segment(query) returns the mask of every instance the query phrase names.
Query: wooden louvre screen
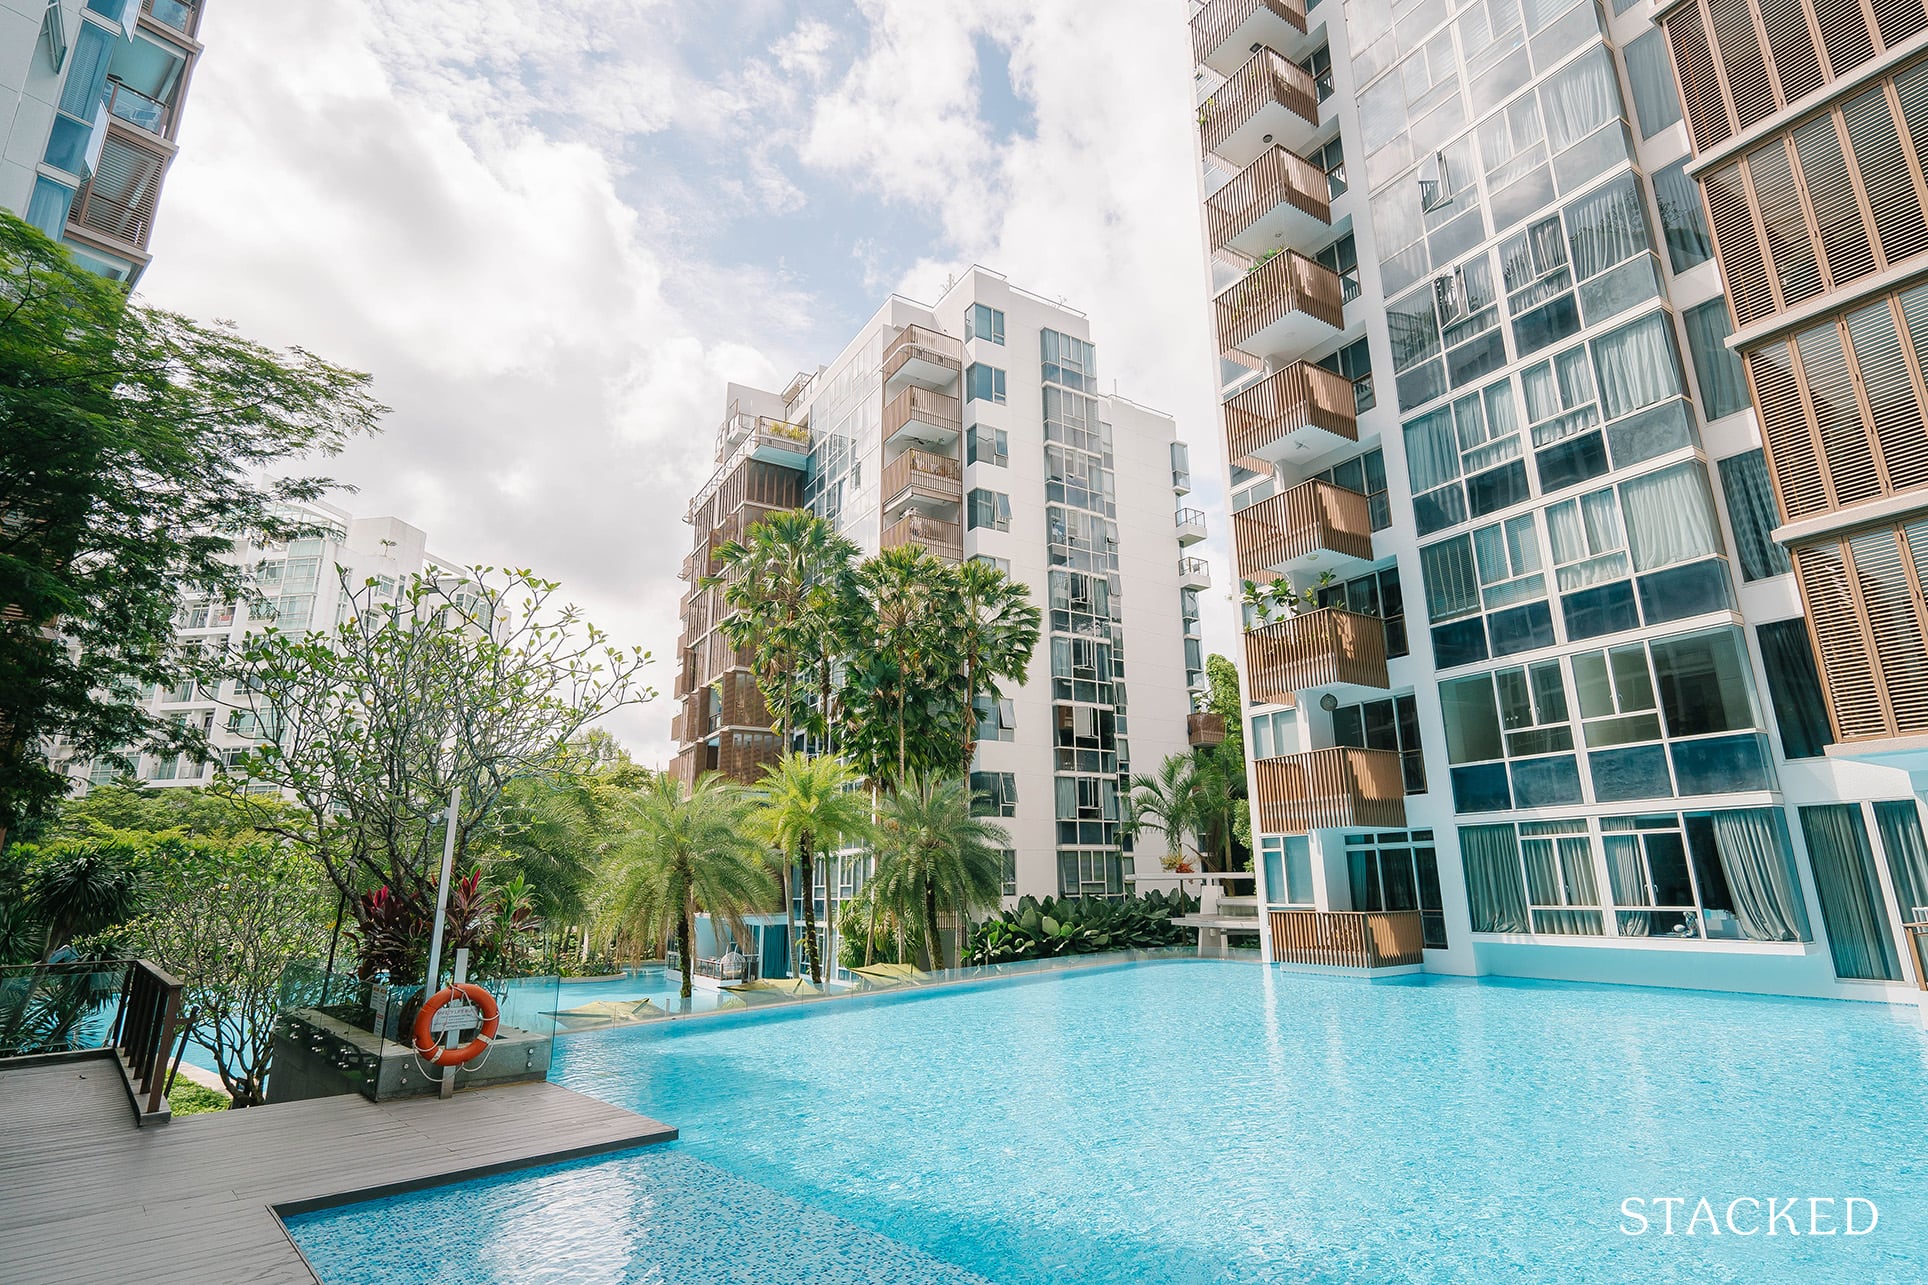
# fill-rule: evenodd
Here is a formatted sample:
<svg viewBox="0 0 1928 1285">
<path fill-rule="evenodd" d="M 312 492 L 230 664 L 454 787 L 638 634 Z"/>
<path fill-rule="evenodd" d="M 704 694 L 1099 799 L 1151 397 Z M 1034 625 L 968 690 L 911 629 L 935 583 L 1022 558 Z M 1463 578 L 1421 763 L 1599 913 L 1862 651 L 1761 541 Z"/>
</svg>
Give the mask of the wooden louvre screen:
<svg viewBox="0 0 1928 1285">
<path fill-rule="evenodd" d="M 1277 703 L 1294 703 L 1298 691 L 1343 684 L 1384 689 L 1389 686 L 1384 620 L 1338 608 L 1325 608 L 1281 619 L 1251 630 L 1246 636 L 1248 686 L 1253 700 Z"/>
<path fill-rule="evenodd" d="M 1754 18 L 1751 0 L 1707 0 L 1711 28 L 1739 129 L 1744 130 L 1773 114 L 1777 107 L 1775 87 L 1770 80 Z"/>
<path fill-rule="evenodd" d="M 69 218 L 83 228 L 123 243 L 145 249 L 149 237 L 169 154 L 143 142 L 109 131 L 93 173 L 75 203 Z"/>
<path fill-rule="evenodd" d="M 1795 102 L 1819 88 L 1825 79 L 1815 34 L 1801 0 L 1758 0 L 1757 11 L 1769 54 L 1769 61 L 1776 75 L 1781 102 Z"/>
<path fill-rule="evenodd" d="M 1314 427 L 1349 441 L 1357 440 L 1357 395 L 1350 381 L 1340 374 L 1306 362 L 1296 362 L 1227 401 L 1224 410 L 1229 456 L 1236 460 L 1272 446 L 1301 428 Z"/>
<path fill-rule="evenodd" d="M 1271 49 L 1262 47 L 1212 95 L 1202 110 L 1201 134 L 1205 151 L 1212 152 L 1237 133 L 1241 126 L 1265 105 L 1277 103 L 1315 126 L 1319 121 L 1319 102 L 1313 74 Z"/>
<path fill-rule="evenodd" d="M 1272 834 L 1303 834 L 1312 830 L 1353 826 L 1403 828 L 1406 823 L 1403 767 L 1398 752 L 1347 747 L 1332 747 L 1301 754 L 1258 760 L 1254 765 L 1260 831 Z"/>
<path fill-rule="evenodd" d="M 1704 152 L 1720 144 L 1733 135 L 1734 126 L 1714 57 L 1704 14 L 1697 3 L 1678 7 L 1663 20 L 1680 84 L 1689 128 L 1696 151 Z"/>
<path fill-rule="evenodd" d="M 1794 548 L 1793 559 L 1821 672 L 1826 701 L 1837 738 L 1844 742 L 1928 733 L 1928 610 L 1923 609 L 1922 582 L 1928 571 L 1928 520 Z"/>
<path fill-rule="evenodd" d="M 1360 912 L 1356 911 L 1274 910 L 1269 912 L 1273 962 L 1317 966 L 1369 968 L 1408 966 L 1422 963 L 1424 946 L 1423 918 L 1419 911 Z"/>
<path fill-rule="evenodd" d="M 1212 0 L 1191 19 L 1191 29 L 1195 63 L 1202 63 L 1262 9 L 1272 12 L 1302 34 L 1308 29 L 1308 18 L 1305 0 Z"/>
<path fill-rule="evenodd" d="M 1317 165 L 1282 147 L 1272 146 L 1205 202 L 1212 249 L 1219 250 L 1267 213 L 1281 205 L 1291 205 L 1323 223 L 1331 222 L 1329 178 Z"/>
<path fill-rule="evenodd" d="M 1369 499 L 1363 494 L 1319 480 L 1309 480 L 1233 514 L 1234 545 L 1242 577 L 1313 553 L 1328 551 L 1369 561 L 1373 556 Z"/>
<path fill-rule="evenodd" d="M 1341 331 L 1344 327 L 1344 287 L 1334 270 L 1294 250 L 1276 254 L 1248 271 L 1239 281 L 1220 294 L 1215 302 L 1221 353 L 1229 357 L 1289 312 L 1299 311 Z"/>
<path fill-rule="evenodd" d="M 1772 314 L 1777 306 L 1772 283 L 1769 279 L 1753 206 L 1744 185 L 1742 169 L 1738 162 L 1704 174 L 1702 182 L 1714 244 L 1727 287 L 1730 307 L 1737 329 Z"/>
</svg>

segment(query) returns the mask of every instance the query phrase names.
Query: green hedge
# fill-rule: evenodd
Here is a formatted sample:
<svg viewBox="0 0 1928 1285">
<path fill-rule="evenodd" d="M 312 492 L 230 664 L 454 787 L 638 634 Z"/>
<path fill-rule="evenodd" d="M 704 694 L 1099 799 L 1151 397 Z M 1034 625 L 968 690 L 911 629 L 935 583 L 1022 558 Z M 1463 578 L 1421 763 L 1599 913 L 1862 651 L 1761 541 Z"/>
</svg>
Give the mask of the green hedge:
<svg viewBox="0 0 1928 1285">
<path fill-rule="evenodd" d="M 1127 900 L 1072 899 L 1023 897 L 1015 909 L 978 923 L 971 933 L 966 962 L 980 965 L 1131 949 L 1148 949 L 1187 944 L 1192 932 L 1173 923 L 1173 917 L 1195 912 L 1197 901 L 1184 895 L 1155 891 Z"/>
</svg>

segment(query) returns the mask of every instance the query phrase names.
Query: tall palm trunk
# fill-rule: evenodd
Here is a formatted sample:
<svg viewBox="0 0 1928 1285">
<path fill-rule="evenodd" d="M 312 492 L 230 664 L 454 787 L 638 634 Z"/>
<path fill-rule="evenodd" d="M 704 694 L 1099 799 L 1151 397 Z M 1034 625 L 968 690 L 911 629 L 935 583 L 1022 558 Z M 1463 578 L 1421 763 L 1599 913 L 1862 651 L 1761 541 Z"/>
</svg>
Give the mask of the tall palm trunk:
<svg viewBox="0 0 1928 1285">
<path fill-rule="evenodd" d="M 692 924 L 691 900 L 686 893 L 682 901 L 678 917 L 677 930 L 681 977 L 681 999 L 691 1000 L 693 991 Z"/>
<path fill-rule="evenodd" d="M 939 933 L 936 888 L 934 884 L 927 883 L 924 889 L 924 906 L 925 928 L 922 966 L 927 970 L 943 968 L 943 954 Z"/>
<path fill-rule="evenodd" d="M 804 831 L 800 838 L 800 879 L 803 891 L 805 956 L 808 963 L 813 984 L 822 985 L 823 972 L 816 932 L 817 924 L 814 906 L 814 866 L 813 837 L 809 831 Z"/>
</svg>

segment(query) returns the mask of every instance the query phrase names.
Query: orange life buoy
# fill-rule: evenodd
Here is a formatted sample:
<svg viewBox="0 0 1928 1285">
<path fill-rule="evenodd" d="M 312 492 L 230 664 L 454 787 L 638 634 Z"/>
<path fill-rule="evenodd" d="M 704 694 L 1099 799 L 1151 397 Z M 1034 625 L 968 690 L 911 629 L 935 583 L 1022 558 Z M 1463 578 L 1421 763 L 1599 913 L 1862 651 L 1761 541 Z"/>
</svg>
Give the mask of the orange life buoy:
<svg viewBox="0 0 1928 1285">
<path fill-rule="evenodd" d="M 423 1005 L 413 1025 L 414 1053 L 436 1066 L 451 1066 L 463 1064 L 482 1053 L 493 1041 L 499 1028 L 499 1008 L 493 996 L 480 985 L 465 982 L 454 984 L 435 993 Z M 465 998 L 477 1007 L 482 1022 L 476 1037 L 460 1045 L 445 1048 L 436 1040 L 432 1025 L 435 1014 L 456 998 Z"/>
</svg>

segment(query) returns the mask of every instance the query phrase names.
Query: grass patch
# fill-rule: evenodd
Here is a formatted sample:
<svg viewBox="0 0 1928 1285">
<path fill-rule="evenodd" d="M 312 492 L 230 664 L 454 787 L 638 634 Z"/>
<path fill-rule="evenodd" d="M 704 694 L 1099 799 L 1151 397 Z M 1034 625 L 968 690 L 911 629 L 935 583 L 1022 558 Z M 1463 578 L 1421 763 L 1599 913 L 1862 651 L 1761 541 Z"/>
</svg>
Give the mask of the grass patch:
<svg viewBox="0 0 1928 1285">
<path fill-rule="evenodd" d="M 194 1082 L 183 1076 L 176 1076 L 172 1090 L 167 1095 L 171 1113 L 177 1116 L 197 1114 L 228 1109 L 231 1100 L 227 1095 Z"/>
</svg>

